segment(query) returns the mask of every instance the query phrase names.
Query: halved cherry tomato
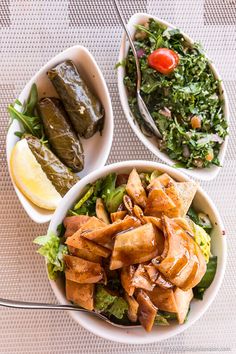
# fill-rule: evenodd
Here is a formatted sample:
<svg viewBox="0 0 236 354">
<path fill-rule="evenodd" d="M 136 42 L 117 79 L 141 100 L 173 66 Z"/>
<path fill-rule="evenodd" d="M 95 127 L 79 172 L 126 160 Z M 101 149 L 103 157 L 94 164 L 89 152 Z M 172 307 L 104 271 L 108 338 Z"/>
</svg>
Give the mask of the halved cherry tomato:
<svg viewBox="0 0 236 354">
<path fill-rule="evenodd" d="M 177 53 L 170 49 L 166 48 L 158 48 L 148 56 L 148 62 L 149 66 L 161 73 L 166 75 L 171 73 L 177 66 L 179 62 L 179 57 Z"/>
</svg>

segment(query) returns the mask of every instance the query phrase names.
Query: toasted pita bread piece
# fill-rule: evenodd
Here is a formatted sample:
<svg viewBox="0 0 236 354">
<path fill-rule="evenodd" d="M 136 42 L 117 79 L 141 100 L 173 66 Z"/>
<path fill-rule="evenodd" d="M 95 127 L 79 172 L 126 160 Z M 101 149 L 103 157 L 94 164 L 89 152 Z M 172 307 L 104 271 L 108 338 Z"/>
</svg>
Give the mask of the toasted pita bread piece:
<svg viewBox="0 0 236 354">
<path fill-rule="evenodd" d="M 103 202 L 102 198 L 97 198 L 96 203 L 96 215 L 98 219 L 102 221 L 106 224 L 110 224 L 110 222 L 108 214 L 105 208 L 105 206 Z"/>
<path fill-rule="evenodd" d="M 174 292 L 174 295 L 177 307 L 177 316 L 179 324 L 183 324 L 185 320 L 186 316 L 188 312 L 191 301 L 193 298 L 193 293 L 192 289 L 190 289 L 186 291 L 181 290 L 180 288 L 176 288 Z"/>
<path fill-rule="evenodd" d="M 86 239 L 85 238 L 81 236 L 81 234 L 80 230 L 68 238 L 67 239 L 65 243 L 68 245 L 73 247 L 77 249 L 90 251 L 90 252 L 94 254 L 102 257 L 105 258 L 109 257 L 111 250 L 95 243 L 93 241 Z"/>
<path fill-rule="evenodd" d="M 162 218 L 163 226 L 163 230 L 166 238 L 164 243 L 168 246 L 163 250 L 167 251 L 164 258 L 161 263 L 156 265 L 157 269 L 172 283 L 183 290 L 187 291 L 195 286 L 199 283 L 206 271 L 206 263 L 200 248 L 191 236 L 176 223 L 173 219 L 163 216 Z"/>
<path fill-rule="evenodd" d="M 162 231 L 162 223 L 160 218 L 152 216 L 144 216 L 143 219 L 145 222 L 146 223 L 151 223 L 155 226 L 160 230 Z"/>
<path fill-rule="evenodd" d="M 133 295 L 135 288 L 132 284 L 132 279 L 134 275 L 135 271 L 135 269 L 133 265 L 131 265 L 129 266 L 123 267 L 121 270 L 120 277 L 122 286 L 128 295 L 131 296 Z"/>
<path fill-rule="evenodd" d="M 66 229 L 64 237 L 69 237 L 75 233 L 80 227 L 90 219 L 90 217 L 85 215 L 79 215 L 77 216 L 69 216 L 64 218 L 63 223 Z"/>
<path fill-rule="evenodd" d="M 64 255 L 65 269 L 65 273 L 66 279 L 79 283 L 96 283 L 102 281 L 104 278 L 104 271 L 100 264 L 98 263 L 88 261 L 81 258 L 68 255 Z"/>
<path fill-rule="evenodd" d="M 189 181 L 187 182 L 179 182 L 175 183 L 175 186 L 178 191 L 180 197 L 182 201 L 181 213 L 180 216 L 183 217 L 186 215 L 191 205 L 198 188 L 198 184 L 193 181 Z"/>
<path fill-rule="evenodd" d="M 163 173 L 163 174 L 157 177 L 156 180 L 158 180 L 162 185 L 162 186 L 166 188 L 166 186 L 167 188 L 169 184 L 175 182 L 173 178 L 168 175 L 167 173 Z"/>
<path fill-rule="evenodd" d="M 116 236 L 115 241 L 114 247 L 111 258 L 110 269 L 116 269 L 133 264 L 146 262 L 150 260 L 158 255 L 159 251 L 157 247 L 157 239 L 160 235 L 160 232 L 150 223 L 149 223 L 129 231 L 127 231 Z"/>
<path fill-rule="evenodd" d="M 126 215 L 127 215 L 127 211 L 125 210 L 123 211 L 118 211 L 110 214 L 111 219 L 112 223 L 113 223 L 119 220 L 123 220 Z"/>
<path fill-rule="evenodd" d="M 143 208 L 145 208 L 147 199 L 146 193 L 141 181 L 140 177 L 136 170 L 137 169 L 133 169 L 129 176 L 128 181 L 126 187 L 126 191 L 131 198 L 132 198 L 135 203 L 139 205 Z"/>
<path fill-rule="evenodd" d="M 174 203 L 171 198 L 167 195 L 163 189 L 154 189 L 149 193 L 148 197 L 144 214 L 148 216 L 153 216 L 160 217 L 161 213 L 165 213 L 170 209 L 172 209 L 176 207 Z"/>
<path fill-rule="evenodd" d="M 152 302 L 159 310 L 176 313 L 177 311 L 177 307 L 173 289 L 164 289 L 158 286 L 156 286 L 151 292 L 147 292 L 147 293 L 150 298 Z"/>
<path fill-rule="evenodd" d="M 139 305 L 138 303 L 133 296 L 129 296 L 126 292 L 124 296 L 125 299 L 128 304 L 128 317 L 131 322 L 137 322 L 138 318 L 138 309 Z"/>
<path fill-rule="evenodd" d="M 72 301 L 73 303 L 78 305 L 84 308 L 92 311 L 94 308 L 94 297 L 93 299 L 94 291 L 94 284 L 80 284 L 66 279 L 66 296 L 67 300 Z"/>
<path fill-rule="evenodd" d="M 81 233 L 81 237 L 82 236 L 93 241 L 102 245 L 105 245 L 112 241 L 113 236 L 118 233 L 129 229 L 132 228 L 138 227 L 140 225 L 140 221 L 138 219 L 131 216 L 127 216 L 122 220 L 118 220 L 118 221 L 114 223 L 92 231 L 83 229 Z"/>
<path fill-rule="evenodd" d="M 142 264 L 139 264 L 139 265 L 134 274 L 132 280 L 132 284 L 135 288 L 139 288 L 150 291 L 154 288 L 155 284 L 153 283 L 152 282 L 146 271 L 146 270 Z"/>
<path fill-rule="evenodd" d="M 157 312 L 157 309 L 151 301 L 149 297 L 145 291 L 141 289 L 139 290 L 138 290 L 136 295 L 136 299 L 139 305 L 138 310 L 138 318 L 141 324 L 147 332 L 150 332 L 153 326 Z"/>
<path fill-rule="evenodd" d="M 164 278 L 164 277 L 158 270 L 153 263 L 148 264 L 150 265 L 144 265 L 144 267 L 148 274 L 152 282 L 156 284 L 165 289 L 173 288 L 173 285 Z"/>
<path fill-rule="evenodd" d="M 165 192 L 171 199 L 174 202 L 175 206 L 174 208 L 170 209 L 165 211 L 165 215 L 166 215 L 171 218 L 178 217 L 180 217 L 182 212 L 182 208 L 183 202 L 176 187 L 176 184 L 170 183 L 169 183 L 168 187 L 165 188 Z"/>
<path fill-rule="evenodd" d="M 68 249 L 70 253 L 70 255 L 79 257 L 80 258 L 93 262 L 102 264 L 102 257 L 97 255 L 86 249 L 81 249 L 75 248 L 71 246 L 68 245 Z"/>
</svg>

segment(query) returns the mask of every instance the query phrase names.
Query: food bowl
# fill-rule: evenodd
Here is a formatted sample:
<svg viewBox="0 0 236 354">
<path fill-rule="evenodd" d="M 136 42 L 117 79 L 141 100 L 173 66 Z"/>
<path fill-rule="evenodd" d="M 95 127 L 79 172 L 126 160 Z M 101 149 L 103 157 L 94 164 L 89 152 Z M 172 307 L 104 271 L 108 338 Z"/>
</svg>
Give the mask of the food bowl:
<svg viewBox="0 0 236 354">
<path fill-rule="evenodd" d="M 64 51 L 53 58 L 42 68 L 35 75 L 27 84 L 18 98 L 21 103 L 27 100 L 32 84 L 36 83 L 38 88 L 39 98 L 50 96 L 58 96 L 55 90 L 47 75 L 47 71 L 61 62 L 68 59 L 72 60 L 77 67 L 81 75 L 93 93 L 95 93 L 102 103 L 105 111 L 105 121 L 102 135 L 97 132 L 91 139 L 81 139 L 84 148 L 85 164 L 84 169 L 78 174 L 81 178 L 105 165 L 107 159 L 111 148 L 113 136 L 113 114 L 110 96 L 103 75 L 94 58 L 84 46 L 74 46 Z M 12 182 L 20 202 L 31 219 L 37 223 L 43 223 L 48 222 L 52 218 L 53 212 L 38 207 L 29 201 L 16 186 L 11 176 Z M 19 122 L 14 120 L 9 129 L 7 134 L 6 145 L 8 168 L 11 152 L 14 146 L 19 139 L 14 133 L 21 130 Z"/>
<path fill-rule="evenodd" d="M 154 137 L 148 137 L 144 135 L 130 109 L 128 102 L 127 90 L 124 84 L 125 70 L 124 66 L 119 66 L 117 73 L 118 75 L 118 84 L 120 99 L 125 115 L 130 125 L 134 132 L 140 140 L 150 151 L 167 164 L 172 166 L 176 164 L 176 161 L 172 160 L 166 153 L 160 151 Z M 140 24 L 145 24 L 151 17 L 160 24 L 172 29 L 176 28 L 175 26 L 156 17 L 145 13 L 136 13 L 129 20 L 127 25 L 132 37 L 135 32 L 135 25 Z M 192 177 L 204 180 L 211 180 L 217 176 L 221 168 L 220 166 L 213 165 L 208 168 L 180 169 Z M 221 80 L 222 80 L 217 70 L 210 60 L 209 62 L 212 70 L 215 76 L 220 82 L 220 89 L 222 98 L 224 102 L 224 112 L 227 122 L 229 122 L 229 114 L 228 101 L 224 86 Z M 122 63 L 126 57 L 129 49 L 129 44 L 126 38 L 125 34 L 123 34 L 118 62 Z M 224 159 L 228 142 L 228 135 L 226 138 L 220 149 L 219 156 L 220 165 L 223 166 Z M 193 43 L 195 41 L 181 31 L 185 38 L 189 43 Z"/>
<path fill-rule="evenodd" d="M 218 262 L 216 274 L 213 282 L 206 292 L 202 301 L 198 300 L 193 300 L 187 322 L 182 325 L 174 324 L 165 327 L 161 326 L 155 326 L 149 334 L 142 328 L 126 328 L 124 329 L 113 326 L 89 314 L 74 312 L 70 312 L 70 314 L 76 322 L 88 330 L 97 335 L 106 339 L 122 343 L 137 344 L 142 344 L 160 341 L 171 337 L 182 332 L 188 328 L 204 314 L 214 299 L 221 285 L 223 279 L 226 263 L 226 240 L 224 234 L 224 227 L 219 214 L 214 204 L 206 193 L 199 187 L 195 196 L 193 203 L 196 209 L 208 214 L 213 226 L 211 235 L 212 239 L 212 253 L 218 257 Z M 65 196 L 53 216 L 49 226 L 48 232 L 57 232 L 57 226 L 61 223 L 67 212 L 79 198 L 82 194 L 87 184 L 92 183 L 112 172 L 119 173 L 129 173 L 135 167 L 140 172 L 150 172 L 156 169 L 165 172 L 178 181 L 189 181 L 190 179 L 178 170 L 165 165 L 148 161 L 126 161 L 106 166 L 91 173 L 73 187 Z M 53 290 L 58 300 L 62 304 L 68 304 L 65 295 L 64 283 L 59 279 L 55 281 L 50 281 Z"/>
</svg>

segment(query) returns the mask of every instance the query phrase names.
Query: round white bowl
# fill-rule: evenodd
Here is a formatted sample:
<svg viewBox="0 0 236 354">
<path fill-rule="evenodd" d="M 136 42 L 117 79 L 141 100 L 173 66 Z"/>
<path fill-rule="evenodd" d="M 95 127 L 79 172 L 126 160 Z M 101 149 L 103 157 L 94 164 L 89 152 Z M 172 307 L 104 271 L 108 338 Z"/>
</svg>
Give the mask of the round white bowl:
<svg viewBox="0 0 236 354">
<path fill-rule="evenodd" d="M 60 53 L 52 59 L 42 68 L 35 75 L 27 84 L 18 98 L 21 103 L 27 100 L 32 84 L 36 83 L 38 88 L 39 98 L 50 96 L 58 96 L 55 90 L 47 75 L 47 71 L 61 62 L 68 59 L 73 61 L 89 87 L 95 93 L 102 103 L 105 111 L 105 121 L 102 136 L 98 131 L 91 139 L 81 139 L 82 144 L 84 149 L 85 163 L 83 171 L 77 174 L 82 178 L 91 172 L 105 165 L 111 148 L 113 137 L 113 114 L 110 96 L 107 87 L 104 77 L 95 60 L 91 53 L 85 47 L 77 45 L 70 48 Z M 23 207 L 31 219 L 37 223 L 44 223 L 51 220 L 53 212 L 38 207 L 29 201 L 16 186 L 11 176 L 12 182 L 17 195 Z M 6 141 L 6 148 L 8 167 L 9 169 L 9 161 L 12 149 L 19 139 L 14 133 L 22 129 L 18 121 L 14 120 L 8 131 Z"/>
<path fill-rule="evenodd" d="M 212 253 L 218 257 L 218 264 L 216 274 L 213 282 L 210 287 L 206 292 L 202 301 L 198 300 L 193 300 L 188 320 L 184 325 L 172 324 L 167 327 L 159 326 L 155 326 L 149 334 L 143 328 L 127 329 L 118 328 L 107 323 L 91 315 L 77 312 L 69 312 L 73 319 L 85 328 L 95 334 L 106 339 L 122 343 L 139 344 L 151 343 L 169 338 L 185 330 L 201 317 L 208 308 L 214 299 L 221 285 L 225 270 L 226 262 L 226 240 L 224 234 L 224 227 L 219 214 L 214 204 L 206 193 L 199 186 L 194 200 L 194 204 L 197 209 L 208 214 L 213 224 L 212 237 Z M 161 164 L 148 161 L 127 161 L 117 163 L 103 167 L 96 171 L 91 173 L 76 184 L 65 196 L 56 211 L 50 223 L 48 232 L 56 232 L 58 226 L 66 215 L 68 210 L 78 200 L 87 184 L 95 182 L 98 178 L 103 177 L 112 172 L 121 173 L 129 173 L 135 167 L 139 171 L 152 171 L 156 169 L 166 172 L 178 181 L 190 181 L 188 177 L 179 171 L 171 167 Z M 55 281 L 50 281 L 53 290 L 58 300 L 62 304 L 66 304 L 70 303 L 66 299 L 64 285 L 62 281 L 59 279 Z"/>
<path fill-rule="evenodd" d="M 157 145 L 155 138 L 147 138 L 142 132 L 133 114 L 130 109 L 128 102 L 127 90 L 124 84 L 125 70 L 124 66 L 119 66 L 117 73 L 118 77 L 118 84 L 120 99 L 125 115 L 131 127 L 140 140 L 150 151 L 167 164 L 172 166 L 177 162 L 169 158 L 170 157 L 165 153 L 160 151 Z M 161 24 L 173 29 L 176 27 L 169 23 L 149 14 L 143 13 L 135 13 L 129 20 L 127 26 L 132 36 L 133 36 L 136 30 L 134 25 L 146 23 L 151 17 Z M 216 177 L 219 172 L 221 167 L 213 165 L 211 167 L 199 169 L 200 168 L 188 169 L 179 169 L 191 176 L 203 180 L 210 180 Z M 229 111 L 227 95 L 221 78 L 216 68 L 209 59 L 210 66 L 217 80 L 220 80 L 220 87 L 221 95 L 224 101 L 224 112 L 226 120 L 229 122 Z M 129 48 L 129 43 L 127 42 L 125 34 L 123 33 L 119 57 L 119 62 L 122 62 L 127 56 Z M 228 143 L 228 135 L 220 148 L 219 159 L 222 167 Z M 187 35 L 181 31 L 188 42 L 193 43 L 194 41 Z"/>
</svg>

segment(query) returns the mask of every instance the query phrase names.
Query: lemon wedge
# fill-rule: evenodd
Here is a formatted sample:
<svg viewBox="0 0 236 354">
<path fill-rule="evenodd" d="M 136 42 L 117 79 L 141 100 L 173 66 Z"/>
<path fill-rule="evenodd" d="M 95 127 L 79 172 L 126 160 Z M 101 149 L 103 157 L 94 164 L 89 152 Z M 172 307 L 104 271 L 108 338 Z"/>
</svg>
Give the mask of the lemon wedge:
<svg viewBox="0 0 236 354">
<path fill-rule="evenodd" d="M 36 205 L 42 208 L 50 210 L 55 210 L 62 198 L 46 175 L 41 166 L 37 161 L 35 157 L 29 147 L 26 139 L 22 139 L 16 143 L 12 151 L 10 159 L 10 169 L 12 177 L 16 185 L 21 192 L 32 202 Z"/>
</svg>

